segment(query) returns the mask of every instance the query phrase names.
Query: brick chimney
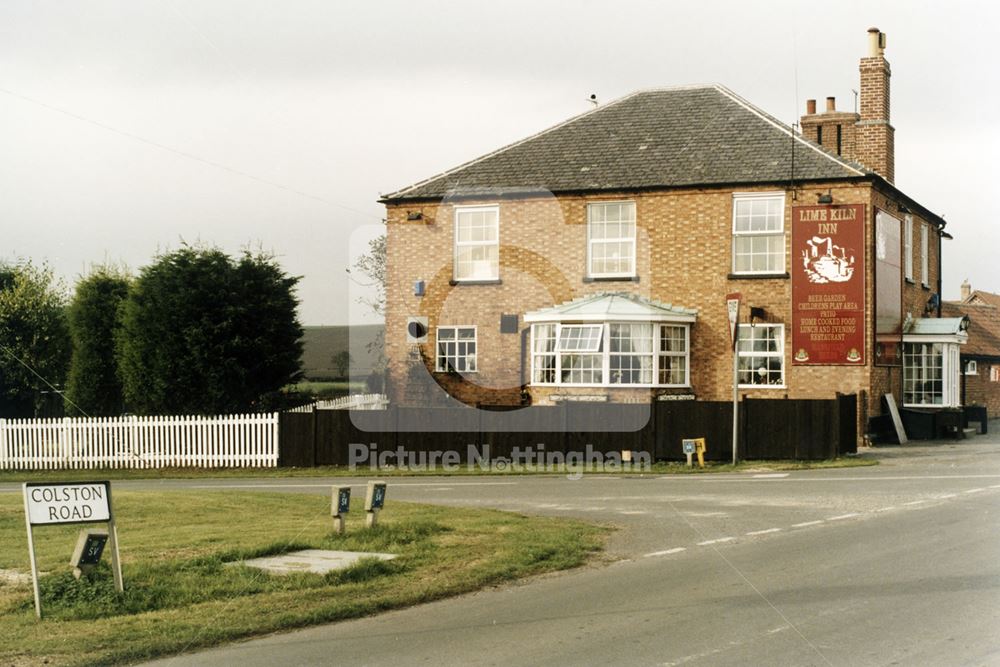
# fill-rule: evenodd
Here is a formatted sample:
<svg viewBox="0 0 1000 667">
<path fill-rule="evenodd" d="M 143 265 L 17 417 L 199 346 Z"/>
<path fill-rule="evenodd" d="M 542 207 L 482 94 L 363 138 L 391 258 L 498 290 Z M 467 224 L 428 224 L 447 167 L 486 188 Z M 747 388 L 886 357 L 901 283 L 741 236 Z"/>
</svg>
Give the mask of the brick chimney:
<svg viewBox="0 0 1000 667">
<path fill-rule="evenodd" d="M 835 97 L 827 97 L 825 112 L 817 113 L 816 99 L 806 100 L 806 114 L 799 119 L 803 137 L 819 144 L 828 150 L 842 156 L 846 159 L 858 162 L 892 182 L 894 178 L 894 130 L 889 122 L 889 90 L 890 68 L 884 57 L 885 35 L 875 27 L 868 30 L 869 42 L 869 55 L 860 61 L 860 113 L 837 111 Z"/>
<path fill-rule="evenodd" d="M 857 149 L 854 158 L 863 165 L 881 175 L 889 182 L 894 182 L 894 129 L 890 123 L 890 67 L 884 56 L 887 36 L 875 27 L 868 29 L 869 43 L 869 55 L 860 60 L 860 115 L 856 128 Z"/>
<path fill-rule="evenodd" d="M 854 160 L 856 137 L 855 127 L 859 117 L 857 113 L 837 111 L 835 97 L 826 97 L 826 107 L 824 113 L 816 113 L 816 100 L 807 100 L 806 114 L 801 117 L 800 124 L 804 137 L 821 145 L 830 151 L 849 159 Z"/>
<path fill-rule="evenodd" d="M 961 299 L 963 302 L 967 302 L 972 294 L 971 285 L 967 279 L 963 281 L 960 287 L 961 293 Z"/>
</svg>

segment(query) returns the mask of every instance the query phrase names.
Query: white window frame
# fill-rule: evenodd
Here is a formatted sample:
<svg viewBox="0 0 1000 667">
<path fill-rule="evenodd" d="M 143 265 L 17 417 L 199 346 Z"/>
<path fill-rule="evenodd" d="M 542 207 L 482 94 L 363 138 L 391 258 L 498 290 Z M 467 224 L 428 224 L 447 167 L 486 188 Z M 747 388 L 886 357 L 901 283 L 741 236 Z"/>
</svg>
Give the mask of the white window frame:
<svg viewBox="0 0 1000 667">
<path fill-rule="evenodd" d="M 929 287 L 929 237 L 927 224 L 921 224 L 920 228 L 921 232 L 921 284 L 925 287 Z"/>
<path fill-rule="evenodd" d="M 661 359 L 666 358 L 683 358 L 685 362 L 683 384 L 671 384 L 663 383 L 658 386 L 675 387 L 690 387 L 690 326 L 674 323 L 654 323 L 657 333 L 654 339 L 656 361 L 654 368 L 654 378 L 658 380 L 662 369 L 661 364 Z M 684 352 L 666 352 L 662 351 L 663 327 L 678 327 L 683 329 L 684 333 Z"/>
<path fill-rule="evenodd" d="M 691 357 L 690 336 L 691 321 L 631 320 L 616 320 L 593 322 L 532 322 L 530 340 L 531 360 L 530 381 L 532 386 L 623 388 L 690 388 Z M 630 383 L 612 382 L 610 372 L 610 359 L 612 355 L 610 341 L 610 328 L 611 324 L 647 324 L 652 326 L 653 332 L 652 349 L 649 355 L 652 359 L 652 383 Z M 583 383 L 563 382 L 563 357 L 567 355 L 601 355 L 601 383 Z M 562 329 L 583 326 L 597 326 L 602 328 L 599 349 L 594 352 L 578 350 L 561 350 L 560 342 Z M 685 375 L 683 384 L 658 384 L 661 356 L 683 356 L 685 360 Z M 660 350 L 661 338 L 661 329 L 663 325 L 681 327 L 685 330 L 684 342 L 685 348 L 684 353 L 673 353 L 661 354 Z M 536 333 L 540 327 L 553 327 L 554 344 L 552 350 L 539 351 Z M 539 371 L 553 371 L 554 382 L 540 382 L 535 380 Z M 554 357 L 554 368 L 541 366 L 544 359 Z M 615 355 L 632 353 L 614 353 Z M 645 356 L 636 352 L 636 356 Z"/>
<path fill-rule="evenodd" d="M 964 374 L 967 375 L 978 375 L 978 364 L 977 360 L 969 360 L 966 362 Z"/>
<path fill-rule="evenodd" d="M 478 373 L 479 369 L 478 360 L 478 333 L 476 325 L 443 325 L 437 327 L 435 342 L 435 372 L 446 373 L 453 372 L 461 374 Z M 447 362 L 451 357 L 447 355 L 442 356 L 440 348 L 442 330 L 452 330 L 456 333 L 454 340 L 456 348 L 454 358 L 457 366 L 453 370 L 449 368 Z M 472 329 L 473 335 L 471 341 L 474 346 L 473 354 L 469 355 L 467 349 L 464 354 L 459 354 L 460 340 L 467 344 L 469 339 L 458 339 L 458 333 L 459 329 Z M 458 370 L 457 361 L 460 356 L 466 360 L 466 370 Z M 473 369 L 469 370 L 469 361 L 471 357 Z"/>
<path fill-rule="evenodd" d="M 732 225 L 731 266 L 733 274 L 746 275 L 767 275 L 782 274 L 786 272 L 785 215 L 785 192 L 768 192 L 766 193 L 734 193 L 732 200 Z M 737 251 L 738 239 L 749 238 L 753 237 L 781 238 L 780 251 L 776 256 L 779 260 L 778 265 L 764 270 L 738 270 L 737 265 Z M 737 224 L 739 203 L 759 201 L 760 200 L 780 200 L 780 227 L 775 230 L 737 230 Z"/>
<path fill-rule="evenodd" d="M 636 247 L 637 225 L 636 203 L 632 200 L 613 200 L 611 201 L 592 202 L 587 204 L 587 248 L 586 269 L 588 278 L 634 278 L 637 274 L 637 256 Z M 598 207 L 610 206 L 608 205 L 630 205 L 632 212 L 632 233 L 631 237 L 624 236 L 620 237 L 607 237 L 595 240 L 592 236 L 592 224 L 598 224 L 592 221 L 592 211 Z M 625 243 L 631 246 L 631 271 L 623 272 L 593 272 L 593 246 L 599 243 Z"/>
<path fill-rule="evenodd" d="M 499 280 L 500 207 L 496 204 L 490 205 L 458 206 L 454 207 L 453 225 L 454 229 L 453 236 L 453 280 L 457 282 L 472 282 L 495 281 Z M 490 276 L 459 277 L 459 260 L 460 248 L 495 247 L 496 257 L 496 265 Z M 491 212 L 495 214 L 495 239 L 491 241 L 459 241 L 459 219 L 461 214 L 471 212 Z"/>
<path fill-rule="evenodd" d="M 604 336 L 604 327 L 600 324 L 567 324 L 557 329 L 556 348 L 556 353 L 597 353 L 600 349 L 601 343 Z M 586 335 L 565 335 L 570 333 L 577 333 Z"/>
<path fill-rule="evenodd" d="M 992 364 L 990 367 L 990 382 L 1000 382 L 1000 365 Z"/>
<path fill-rule="evenodd" d="M 958 407 L 960 403 L 959 389 L 960 361 L 959 343 L 941 337 L 919 336 L 906 336 L 903 342 L 903 406 L 908 407 Z M 907 384 L 911 381 L 908 365 L 915 355 L 912 350 L 913 346 L 922 346 L 925 345 L 940 345 L 941 373 L 941 403 L 914 402 L 905 400 L 909 397 Z M 927 356 L 921 351 L 921 357 Z"/>
<path fill-rule="evenodd" d="M 780 361 L 781 374 L 779 383 L 775 384 L 757 383 L 739 383 L 739 389 L 783 389 L 787 387 L 787 373 L 788 365 L 785 358 L 785 329 L 784 324 L 762 324 L 753 325 L 747 324 L 739 324 L 740 329 L 737 350 L 738 358 L 757 358 L 776 359 Z M 779 331 L 777 351 L 765 351 L 741 350 L 740 346 L 753 332 L 762 329 L 773 329 Z M 752 377 L 758 377 L 756 370 L 752 370 Z"/>
<path fill-rule="evenodd" d="M 904 216 L 904 246 L 903 250 L 904 260 L 904 278 L 912 282 L 914 278 L 913 273 L 913 219 L 911 215 Z"/>
</svg>

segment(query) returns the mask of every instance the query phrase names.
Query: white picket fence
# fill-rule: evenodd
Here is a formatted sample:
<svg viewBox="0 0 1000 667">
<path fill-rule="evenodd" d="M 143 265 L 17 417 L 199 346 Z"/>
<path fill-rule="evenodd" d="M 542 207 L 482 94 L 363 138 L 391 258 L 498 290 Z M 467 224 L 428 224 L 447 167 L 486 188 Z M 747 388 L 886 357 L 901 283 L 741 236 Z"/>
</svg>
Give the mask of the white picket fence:
<svg viewBox="0 0 1000 667">
<path fill-rule="evenodd" d="M 203 467 L 277 467 L 279 451 L 279 425 L 277 413 L 243 415 L 50 419 L 0 420 L 0 469 L 33 470 L 52 469 Z"/>
<path fill-rule="evenodd" d="M 332 400 L 322 400 L 289 410 L 291 412 L 310 412 L 314 410 L 376 410 L 385 409 L 388 404 L 388 397 L 383 394 L 359 394 L 347 396 Z"/>
</svg>

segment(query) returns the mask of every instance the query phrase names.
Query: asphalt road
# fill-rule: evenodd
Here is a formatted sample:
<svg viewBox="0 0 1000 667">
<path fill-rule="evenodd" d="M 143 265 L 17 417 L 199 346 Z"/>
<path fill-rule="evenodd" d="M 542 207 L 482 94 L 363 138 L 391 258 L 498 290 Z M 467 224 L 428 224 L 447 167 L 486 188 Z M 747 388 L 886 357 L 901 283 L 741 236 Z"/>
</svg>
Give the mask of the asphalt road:
<svg viewBox="0 0 1000 667">
<path fill-rule="evenodd" d="M 620 526 L 608 545 L 612 562 L 373 617 L 268 637 L 153 663 L 159 665 L 412 665 L 1000 665 L 1000 440 L 995 423 L 992 434 L 961 443 L 875 450 L 882 466 L 769 474 L 621 477 L 591 476 L 575 481 L 560 477 L 460 478 L 391 478 L 388 500 L 397 499 L 579 517 Z M 248 488 L 329 494 L 329 481 L 302 478 L 287 480 L 189 480 L 116 482 L 116 488 Z"/>
</svg>

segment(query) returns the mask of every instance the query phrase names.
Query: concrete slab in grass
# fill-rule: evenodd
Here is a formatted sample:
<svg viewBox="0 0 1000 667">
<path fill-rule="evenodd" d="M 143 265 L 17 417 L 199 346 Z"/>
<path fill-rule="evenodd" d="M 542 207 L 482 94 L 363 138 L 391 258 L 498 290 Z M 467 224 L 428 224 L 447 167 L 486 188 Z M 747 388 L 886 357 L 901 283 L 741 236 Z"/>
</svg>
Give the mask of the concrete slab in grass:
<svg viewBox="0 0 1000 667">
<path fill-rule="evenodd" d="M 234 565 L 244 565 L 261 569 L 272 574 L 310 573 L 321 574 L 336 570 L 344 569 L 354 564 L 363 558 L 376 558 L 382 560 L 391 560 L 398 557 L 394 554 L 307 549 L 276 556 L 251 559 L 232 563 Z"/>
</svg>

